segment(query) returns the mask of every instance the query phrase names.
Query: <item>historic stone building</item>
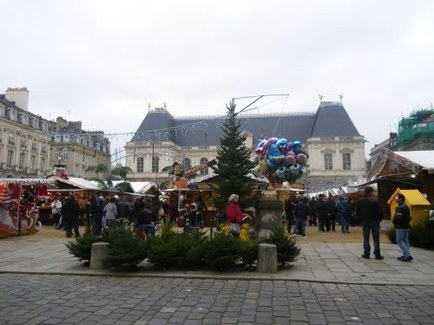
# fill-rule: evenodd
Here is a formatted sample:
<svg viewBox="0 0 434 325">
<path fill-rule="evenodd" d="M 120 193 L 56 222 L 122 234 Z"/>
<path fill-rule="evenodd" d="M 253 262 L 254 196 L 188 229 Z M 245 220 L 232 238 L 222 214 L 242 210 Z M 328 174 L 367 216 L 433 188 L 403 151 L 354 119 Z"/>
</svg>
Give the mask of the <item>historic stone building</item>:
<svg viewBox="0 0 434 325">
<path fill-rule="evenodd" d="M 29 91 L 25 88 L 8 88 L 4 94 L 0 94 L 0 177 L 46 177 L 52 173 L 56 164 L 66 165 L 69 176 L 98 176 L 96 175 L 85 175 L 85 170 L 90 166 L 95 166 L 101 163 L 110 168 L 110 144 L 102 131 L 90 132 L 81 129 L 81 122 L 69 122 L 60 117 L 55 121 L 50 121 L 28 111 Z"/>
<path fill-rule="evenodd" d="M 49 169 L 50 153 L 50 147 L 49 122 L 45 119 L 28 111 L 28 97 L 29 93 L 26 88 L 8 88 L 5 93 L 0 95 L 0 177 L 42 177 L 46 175 Z"/>
<path fill-rule="evenodd" d="M 307 151 L 310 156 L 305 174 L 302 179 L 308 191 L 314 191 L 343 186 L 355 181 L 366 174 L 364 150 L 365 138 L 359 134 L 341 102 L 328 102 L 322 101 L 315 112 L 300 113 L 266 114 L 256 115 L 240 114 L 239 118 L 242 128 L 247 134 L 246 146 L 254 149 L 260 139 L 264 137 L 279 136 L 285 137 L 290 141 L 299 140 L 304 143 L 303 149 Z M 164 171 L 176 161 L 181 163 L 185 167 L 198 165 L 203 162 L 216 158 L 225 116 L 219 116 L 173 117 L 166 108 L 150 109 L 130 142 L 126 143 L 126 165 L 134 171 L 127 176 L 131 180 L 151 180 L 160 183 L 168 179 L 168 173 Z M 202 176 L 213 170 L 201 170 Z"/>
<path fill-rule="evenodd" d="M 59 116 L 55 122 L 50 122 L 51 147 L 50 164 L 52 166 L 59 164 L 65 165 L 69 175 L 77 177 L 96 177 L 106 180 L 110 172 L 110 143 L 108 139 L 104 137 L 104 131 L 83 131 L 81 121 L 67 121 Z M 86 169 L 91 166 L 96 166 L 102 164 L 107 167 L 107 171 L 99 175 L 91 172 L 86 172 Z"/>
</svg>

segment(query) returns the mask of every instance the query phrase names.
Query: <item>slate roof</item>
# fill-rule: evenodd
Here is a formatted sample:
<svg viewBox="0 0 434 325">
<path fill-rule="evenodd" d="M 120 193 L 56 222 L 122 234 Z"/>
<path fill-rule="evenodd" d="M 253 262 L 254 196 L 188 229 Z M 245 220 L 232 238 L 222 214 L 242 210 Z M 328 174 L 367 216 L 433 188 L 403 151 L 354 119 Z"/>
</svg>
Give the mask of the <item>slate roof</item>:
<svg viewBox="0 0 434 325">
<path fill-rule="evenodd" d="M 34 117 L 41 118 L 41 117 L 27 110 L 25 110 L 16 105 L 15 102 L 7 100 L 5 94 L 0 94 L 0 103 L 1 103 L 7 108 L 11 107 L 19 113 L 24 112 L 30 117 Z"/>
<path fill-rule="evenodd" d="M 299 140 L 304 142 L 311 137 L 346 136 L 360 136 L 344 107 L 340 102 L 322 102 L 316 112 L 300 113 L 265 114 L 258 115 L 240 114 L 239 119 L 242 129 L 252 133 L 255 145 L 264 137 L 281 136 L 286 138 L 290 141 Z M 153 111 L 149 111 L 130 142 L 153 141 L 171 141 L 181 146 L 208 146 L 219 145 L 225 116 L 186 117 L 174 118 L 166 109 L 158 109 Z"/>
<path fill-rule="evenodd" d="M 172 131 L 171 129 L 174 125 L 175 120 L 170 113 L 163 109 L 156 109 L 148 112 L 131 141 L 133 142 L 152 141 L 173 141 L 171 135 Z M 148 132 L 154 130 L 158 130 L 154 132 Z"/>
<path fill-rule="evenodd" d="M 358 136 L 360 135 L 357 130 L 346 111 L 342 104 L 338 102 L 325 102 L 320 105 L 317 111 L 314 125 L 313 126 L 311 134 L 311 137 L 320 137 L 343 136 Z"/>
</svg>

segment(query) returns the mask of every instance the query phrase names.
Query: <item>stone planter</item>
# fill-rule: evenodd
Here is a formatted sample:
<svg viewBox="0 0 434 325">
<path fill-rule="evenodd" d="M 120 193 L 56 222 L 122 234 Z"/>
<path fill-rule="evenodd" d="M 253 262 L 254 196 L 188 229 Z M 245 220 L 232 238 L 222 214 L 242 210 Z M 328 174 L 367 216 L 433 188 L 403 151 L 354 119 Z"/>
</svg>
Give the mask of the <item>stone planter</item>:
<svg viewBox="0 0 434 325">
<path fill-rule="evenodd" d="M 276 222 L 280 222 L 280 218 L 282 213 L 282 204 L 279 200 L 266 199 L 260 200 L 256 203 L 255 207 L 256 211 L 256 220 L 258 227 L 258 237 L 262 238 L 266 238 L 270 236 L 272 227 Z"/>
</svg>

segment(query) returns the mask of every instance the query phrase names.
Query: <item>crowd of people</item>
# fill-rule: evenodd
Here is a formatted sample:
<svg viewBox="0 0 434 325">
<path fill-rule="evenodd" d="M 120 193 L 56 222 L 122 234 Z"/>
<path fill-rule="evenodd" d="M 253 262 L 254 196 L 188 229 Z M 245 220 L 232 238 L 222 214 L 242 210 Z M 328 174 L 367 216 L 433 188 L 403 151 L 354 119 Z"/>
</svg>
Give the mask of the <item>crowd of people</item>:
<svg viewBox="0 0 434 325">
<path fill-rule="evenodd" d="M 352 222 L 356 221 L 356 204 L 355 200 L 350 200 L 341 196 L 337 201 L 332 197 L 326 198 L 325 194 L 320 194 L 317 199 L 316 197 L 309 198 L 306 196 L 292 197 L 287 200 L 285 204 L 285 211 L 288 233 L 292 233 L 294 237 L 299 234 L 306 238 L 306 225 L 318 227 L 318 231 L 325 232 L 336 231 L 336 224 L 340 225 L 342 233 L 349 233 L 349 228 Z"/>
<path fill-rule="evenodd" d="M 310 198 L 306 196 L 292 197 L 285 202 L 285 214 L 288 233 L 294 237 L 300 235 L 306 239 L 306 225 L 317 227 L 319 232 L 334 232 L 338 223 L 343 234 L 349 233 L 350 226 L 357 221 L 361 223 L 363 235 L 363 251 L 362 258 L 369 259 L 371 252 L 370 237 L 372 236 L 374 257 L 378 260 L 383 260 L 380 249 L 380 223 L 383 219 L 383 211 L 377 199 L 373 194 L 373 188 L 368 186 L 364 190 L 364 195 L 358 200 L 340 197 L 336 200 L 323 194 Z M 175 223 L 182 219 L 184 223 L 184 230 L 188 230 L 192 227 L 203 227 L 206 208 L 204 201 L 200 196 L 196 202 L 184 202 L 184 214 L 179 216 L 172 200 L 160 200 L 158 196 L 139 196 L 134 202 L 128 201 L 126 196 L 120 198 L 116 195 L 109 197 L 105 197 L 100 193 L 95 193 L 88 203 L 87 208 L 87 215 L 92 224 L 92 229 L 95 236 L 100 236 L 105 229 L 113 229 L 119 222 L 123 222 L 128 228 L 131 224 L 141 237 L 148 235 L 155 235 L 156 224 L 167 221 Z M 80 207 L 73 195 L 65 194 L 62 200 L 55 198 L 51 204 L 53 223 L 56 228 L 65 230 L 67 237 L 80 236 L 79 227 L 79 221 Z M 399 193 L 396 197 L 397 205 L 393 220 L 397 243 L 401 249 L 403 255 L 397 259 L 406 263 L 413 260 L 410 251 L 409 237 L 411 216 L 409 208 L 405 203 L 405 196 Z M 225 208 L 225 219 L 218 222 L 227 222 L 229 231 L 235 236 L 239 235 L 241 226 L 245 220 L 245 216 L 239 205 L 239 198 L 238 194 L 232 194 L 229 198 Z"/>
<path fill-rule="evenodd" d="M 310 200 L 305 195 L 297 198 L 290 198 L 285 205 L 285 210 L 288 232 L 293 237 L 300 235 L 306 239 L 306 225 L 308 222 L 310 226 L 317 226 L 319 232 L 325 232 L 336 231 L 336 222 L 340 224 L 342 233 L 349 233 L 349 227 L 354 222 L 360 222 L 362 227 L 363 241 L 363 254 L 360 256 L 365 259 L 370 259 L 371 253 L 371 248 L 370 239 L 372 236 L 374 259 L 379 260 L 384 259 L 380 247 L 380 224 L 384 216 L 383 210 L 377 199 L 374 195 L 374 189 L 369 186 L 364 189 L 364 195 L 358 200 L 341 197 L 336 201 L 332 197 L 326 198 L 324 194 L 320 194 L 317 200 L 314 196 Z M 396 236 L 396 241 L 402 252 L 402 256 L 396 258 L 403 262 L 409 262 L 413 260 L 410 250 L 410 245 L 409 238 L 411 217 L 409 207 L 405 204 L 406 199 L 403 194 L 398 194 L 395 198 L 397 205 L 394 213 L 393 220 Z"/>
<path fill-rule="evenodd" d="M 165 221 L 173 216 L 173 205 L 170 200 L 161 201 L 157 196 L 142 196 L 138 197 L 132 202 L 125 196 L 120 197 L 116 195 L 104 197 L 101 192 L 96 192 L 90 199 L 86 207 L 86 214 L 94 235 L 99 236 L 107 229 L 112 229 L 118 226 L 126 225 L 126 227 L 133 225 L 134 229 L 138 230 L 139 235 L 155 235 L 155 225 Z M 68 238 L 72 237 L 73 232 L 76 237 L 80 237 L 79 226 L 79 219 L 82 209 L 73 195 L 67 193 L 60 197 L 55 197 L 51 204 L 51 213 L 53 220 L 53 226 L 58 229 L 64 230 Z"/>
</svg>

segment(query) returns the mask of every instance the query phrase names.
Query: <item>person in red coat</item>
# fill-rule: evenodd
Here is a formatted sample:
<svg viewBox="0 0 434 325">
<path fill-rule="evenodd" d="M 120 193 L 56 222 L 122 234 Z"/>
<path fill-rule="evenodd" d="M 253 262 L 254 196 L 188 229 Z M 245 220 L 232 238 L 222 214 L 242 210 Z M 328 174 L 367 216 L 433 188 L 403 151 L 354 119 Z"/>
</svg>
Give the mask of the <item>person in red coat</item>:
<svg viewBox="0 0 434 325">
<path fill-rule="evenodd" d="M 228 203 L 226 206 L 226 212 L 227 220 L 228 224 L 233 223 L 242 224 L 243 222 L 244 216 L 238 203 L 239 197 L 237 194 L 232 194 L 229 198 Z"/>
</svg>

